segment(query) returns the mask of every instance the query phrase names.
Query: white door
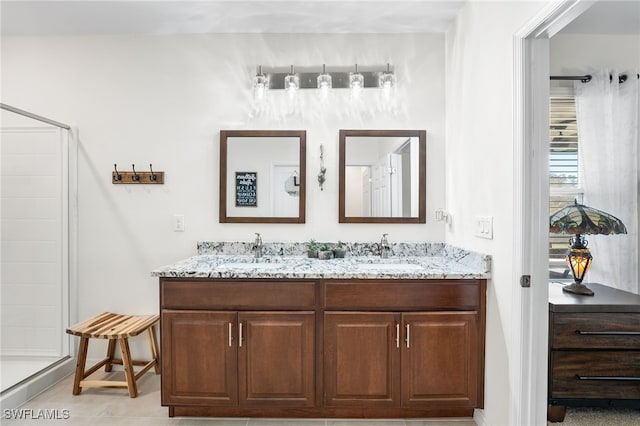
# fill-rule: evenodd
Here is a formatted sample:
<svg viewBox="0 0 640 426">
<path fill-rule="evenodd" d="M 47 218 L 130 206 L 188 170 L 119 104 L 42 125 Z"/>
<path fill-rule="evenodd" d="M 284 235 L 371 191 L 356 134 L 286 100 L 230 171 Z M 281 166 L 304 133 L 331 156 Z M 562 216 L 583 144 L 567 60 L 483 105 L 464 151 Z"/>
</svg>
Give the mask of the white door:
<svg viewBox="0 0 640 426">
<path fill-rule="evenodd" d="M 389 165 L 388 169 L 389 173 L 390 201 L 390 217 L 403 217 L 403 212 L 402 169 L 402 159 L 401 155 L 392 153 L 393 154 L 389 154 Z"/>
<path fill-rule="evenodd" d="M 367 166 L 362 168 L 362 217 L 372 217 L 372 193 L 371 189 L 372 183 L 371 167 Z"/>
<path fill-rule="evenodd" d="M 372 217 L 391 217 L 391 188 L 389 168 L 390 168 L 390 160 L 388 154 L 379 160 L 373 167 L 372 172 L 373 172 Z"/>
<path fill-rule="evenodd" d="M 286 185 L 287 180 L 293 176 L 299 186 L 299 167 L 290 165 L 273 165 L 272 169 L 271 204 L 272 217 L 297 217 L 299 213 L 299 193 L 287 192 Z"/>
</svg>

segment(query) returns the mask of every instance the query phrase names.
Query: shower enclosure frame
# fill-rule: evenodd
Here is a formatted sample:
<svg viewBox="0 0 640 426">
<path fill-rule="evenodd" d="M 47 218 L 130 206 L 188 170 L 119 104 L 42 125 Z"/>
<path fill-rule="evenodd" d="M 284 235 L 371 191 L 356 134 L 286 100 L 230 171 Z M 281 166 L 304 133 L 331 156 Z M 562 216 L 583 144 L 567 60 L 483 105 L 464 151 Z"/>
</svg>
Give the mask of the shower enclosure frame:
<svg viewBox="0 0 640 426">
<path fill-rule="evenodd" d="M 0 109 L 56 127 L 61 130 L 61 142 L 65 145 L 62 150 L 62 159 L 61 166 L 62 170 L 61 183 L 62 194 L 61 231 L 62 236 L 61 245 L 62 254 L 61 263 L 61 275 L 62 287 L 61 291 L 62 331 L 77 321 L 78 243 L 78 207 L 77 162 L 78 130 L 66 124 L 5 104 L 0 102 Z M 0 396 L 0 403 L 3 409 L 18 407 L 31 398 L 73 372 L 75 367 L 75 348 L 74 341 L 64 334 L 61 343 L 62 354 L 60 358 L 45 368 L 3 391 Z"/>
</svg>

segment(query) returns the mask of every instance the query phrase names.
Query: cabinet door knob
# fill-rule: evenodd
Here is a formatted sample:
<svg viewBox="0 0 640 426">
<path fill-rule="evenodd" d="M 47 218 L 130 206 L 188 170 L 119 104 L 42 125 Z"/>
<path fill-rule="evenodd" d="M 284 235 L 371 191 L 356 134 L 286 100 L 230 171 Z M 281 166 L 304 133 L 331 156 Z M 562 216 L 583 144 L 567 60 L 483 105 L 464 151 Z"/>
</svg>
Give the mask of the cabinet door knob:
<svg viewBox="0 0 640 426">
<path fill-rule="evenodd" d="M 396 339 L 395 337 L 396 344 L 396 348 L 399 348 L 400 346 L 400 324 L 398 323 L 396 323 Z"/>
<path fill-rule="evenodd" d="M 410 324 L 407 323 L 406 326 L 406 347 L 409 348 L 410 348 Z"/>
<path fill-rule="evenodd" d="M 243 339 L 243 323 L 241 322 L 239 322 L 239 347 L 242 347 Z"/>
<path fill-rule="evenodd" d="M 640 331 L 588 331 L 576 330 L 576 333 L 580 335 L 606 336 L 640 336 Z"/>
<path fill-rule="evenodd" d="M 228 346 L 231 347 L 232 345 L 232 339 L 233 341 L 232 334 L 232 324 L 231 321 L 228 325 Z"/>
<path fill-rule="evenodd" d="M 582 376 L 577 374 L 575 378 L 579 380 L 606 381 L 640 381 L 640 376 Z"/>
</svg>

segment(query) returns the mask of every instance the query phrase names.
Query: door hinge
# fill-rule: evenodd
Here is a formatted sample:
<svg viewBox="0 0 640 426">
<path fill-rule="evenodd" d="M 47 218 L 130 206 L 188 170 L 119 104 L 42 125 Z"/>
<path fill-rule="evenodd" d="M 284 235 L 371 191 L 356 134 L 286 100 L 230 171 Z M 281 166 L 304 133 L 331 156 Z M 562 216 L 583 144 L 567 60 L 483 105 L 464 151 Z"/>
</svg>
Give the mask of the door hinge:
<svg viewBox="0 0 640 426">
<path fill-rule="evenodd" d="M 520 283 L 521 287 L 529 288 L 531 285 L 531 276 L 529 275 L 522 275 L 520 279 Z"/>
</svg>

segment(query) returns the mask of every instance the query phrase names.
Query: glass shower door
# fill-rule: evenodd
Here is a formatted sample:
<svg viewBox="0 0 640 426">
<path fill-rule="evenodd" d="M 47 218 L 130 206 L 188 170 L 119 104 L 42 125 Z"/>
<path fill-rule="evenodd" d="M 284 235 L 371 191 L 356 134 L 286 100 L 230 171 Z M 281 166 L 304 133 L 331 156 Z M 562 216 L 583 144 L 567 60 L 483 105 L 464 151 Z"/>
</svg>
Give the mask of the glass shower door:
<svg viewBox="0 0 640 426">
<path fill-rule="evenodd" d="M 0 274 L 1 332 L 1 389 L 3 393 L 69 356 L 70 351 L 69 336 L 64 332 L 69 322 L 69 211 L 68 168 L 69 135 L 67 130 L 52 126 L 45 126 L 34 120 L 23 117 L 12 117 L 10 112 L 2 111 L 1 155 L 1 270 Z"/>
</svg>

